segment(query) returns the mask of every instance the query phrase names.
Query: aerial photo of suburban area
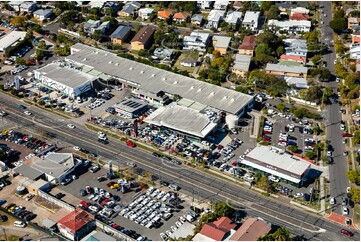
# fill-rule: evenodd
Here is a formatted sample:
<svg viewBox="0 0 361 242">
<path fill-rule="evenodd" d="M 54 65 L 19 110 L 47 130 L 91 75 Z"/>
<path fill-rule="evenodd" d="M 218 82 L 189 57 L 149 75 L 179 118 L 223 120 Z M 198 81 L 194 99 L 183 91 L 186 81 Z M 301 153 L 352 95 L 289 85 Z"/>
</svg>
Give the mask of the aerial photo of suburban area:
<svg viewBox="0 0 361 242">
<path fill-rule="evenodd" d="M 0 241 L 327 241 L 360 241 L 360 1 L 102 1 L 0 1 Z"/>
</svg>

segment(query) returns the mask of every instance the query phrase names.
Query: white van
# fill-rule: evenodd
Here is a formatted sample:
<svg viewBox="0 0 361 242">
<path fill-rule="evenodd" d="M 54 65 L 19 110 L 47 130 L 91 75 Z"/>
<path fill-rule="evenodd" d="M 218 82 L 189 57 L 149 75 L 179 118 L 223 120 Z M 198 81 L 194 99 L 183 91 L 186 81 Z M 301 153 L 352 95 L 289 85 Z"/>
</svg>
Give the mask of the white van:
<svg viewBox="0 0 361 242">
<path fill-rule="evenodd" d="M 15 221 L 14 224 L 15 227 L 19 227 L 23 228 L 27 226 L 26 225 L 24 222 L 20 221 Z"/>
<path fill-rule="evenodd" d="M 78 96 L 76 100 L 77 100 L 77 103 L 82 103 L 82 101 L 81 97 Z"/>
</svg>

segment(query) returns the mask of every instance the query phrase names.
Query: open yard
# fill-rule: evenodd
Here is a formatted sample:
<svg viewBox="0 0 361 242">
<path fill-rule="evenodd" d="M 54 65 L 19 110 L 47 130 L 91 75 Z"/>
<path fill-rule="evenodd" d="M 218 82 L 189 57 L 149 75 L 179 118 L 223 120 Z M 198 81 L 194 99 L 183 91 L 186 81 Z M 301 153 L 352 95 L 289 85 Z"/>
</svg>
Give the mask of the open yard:
<svg viewBox="0 0 361 242">
<path fill-rule="evenodd" d="M 199 53 L 196 51 L 189 51 L 187 52 L 182 52 L 182 53 L 178 58 L 175 64 L 174 63 L 174 67 L 178 68 L 178 69 L 187 71 L 192 74 L 195 68 L 196 67 L 185 67 L 180 65 L 180 61 L 185 58 L 192 58 L 196 60 L 198 59 L 198 57 Z"/>
</svg>

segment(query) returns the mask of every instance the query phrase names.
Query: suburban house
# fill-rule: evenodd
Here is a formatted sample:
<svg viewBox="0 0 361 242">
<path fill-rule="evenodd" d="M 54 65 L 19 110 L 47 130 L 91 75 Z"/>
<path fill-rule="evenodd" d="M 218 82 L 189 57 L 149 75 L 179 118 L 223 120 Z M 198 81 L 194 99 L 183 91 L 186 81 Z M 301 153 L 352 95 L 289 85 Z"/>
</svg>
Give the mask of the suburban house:
<svg viewBox="0 0 361 242">
<path fill-rule="evenodd" d="M 178 22 L 176 23 L 181 23 L 187 20 L 188 16 L 188 14 L 181 12 L 177 12 L 179 13 L 175 13 L 173 16 L 173 21 Z"/>
<path fill-rule="evenodd" d="M 193 32 L 188 36 L 185 36 L 183 39 L 183 49 L 187 50 L 196 49 L 194 50 L 204 51 L 206 50 L 210 42 L 210 35 L 209 33 Z"/>
<path fill-rule="evenodd" d="M 215 2 L 211 1 L 206 0 L 204 1 L 197 1 L 197 7 L 201 9 L 202 10 L 210 10 L 212 7 L 214 3 Z"/>
<path fill-rule="evenodd" d="M 216 221 L 204 224 L 202 228 L 198 234 L 191 240 L 196 241 L 223 241 L 228 240 L 231 234 L 234 233 L 234 229 L 236 228 L 236 224 L 235 224 L 227 217 L 222 217 L 217 220 Z"/>
<path fill-rule="evenodd" d="M 154 13 L 154 9 L 150 8 L 142 8 L 138 10 L 138 16 L 142 18 L 142 20 L 148 20 L 150 16 L 150 15 Z"/>
<path fill-rule="evenodd" d="M 8 2 L 8 3 L 11 8 L 12 9 L 17 12 L 20 11 L 20 6 L 22 2 L 18 1 L 12 1 Z"/>
<path fill-rule="evenodd" d="M 53 10 L 51 9 L 39 9 L 34 12 L 33 13 L 34 18 L 36 18 L 38 20 L 42 21 L 46 19 L 49 19 L 53 13 Z"/>
<path fill-rule="evenodd" d="M 213 44 L 214 50 L 219 51 L 221 55 L 227 54 L 226 53 L 228 48 L 231 40 L 231 37 L 221 36 L 213 36 L 212 42 Z"/>
<path fill-rule="evenodd" d="M 348 20 L 348 29 L 353 29 L 353 27 L 361 25 L 360 24 L 360 18 L 353 17 L 349 17 Z"/>
<path fill-rule="evenodd" d="M 254 36 L 245 36 L 243 40 L 238 49 L 239 49 L 239 54 L 244 55 L 248 55 L 252 56 L 254 55 L 254 51 L 256 46 L 257 38 Z"/>
<path fill-rule="evenodd" d="M 271 231 L 271 225 L 266 223 L 265 221 L 259 218 L 248 218 L 242 225 L 229 239 L 231 241 L 257 241 L 259 237 L 266 235 Z"/>
<path fill-rule="evenodd" d="M 291 8 L 290 10 L 291 16 L 294 14 L 298 13 L 305 14 L 309 14 L 310 11 L 308 11 L 310 10 L 304 7 L 294 7 L 296 8 Z"/>
<path fill-rule="evenodd" d="M 193 25 L 197 25 L 200 26 L 202 24 L 203 20 L 203 16 L 200 14 L 194 14 L 191 18 L 191 22 Z"/>
<path fill-rule="evenodd" d="M 145 26 L 137 33 L 131 41 L 131 49 L 133 50 L 137 50 L 146 49 L 150 47 L 152 43 L 155 30 L 153 27 L 149 26 Z"/>
<path fill-rule="evenodd" d="M 248 55 L 246 55 L 236 54 L 236 58 L 234 62 L 234 64 L 232 68 L 232 72 L 236 74 L 238 76 L 242 76 L 240 77 L 245 78 L 247 73 L 249 70 L 252 56 Z"/>
<path fill-rule="evenodd" d="M 22 2 L 20 5 L 20 12 L 25 13 L 34 12 L 38 7 L 36 3 L 34 2 Z"/>
<path fill-rule="evenodd" d="M 241 23 L 242 16 L 242 12 L 233 11 L 229 11 L 225 19 L 225 23 L 226 21 L 227 23 L 232 25 L 239 26 Z"/>
<path fill-rule="evenodd" d="M 284 39 L 283 42 L 285 46 L 285 53 L 286 55 L 297 56 L 307 57 L 308 52 L 306 40 L 302 39 Z"/>
<path fill-rule="evenodd" d="M 95 20 L 89 19 L 88 21 L 84 23 L 83 28 L 84 32 L 88 34 L 93 34 L 96 29 L 100 26 L 101 22 L 100 20 Z"/>
<path fill-rule="evenodd" d="M 360 50 L 361 52 L 360 44 L 358 43 L 356 44 L 354 44 L 350 45 L 350 51 L 349 49 L 350 54 L 350 58 L 355 59 L 360 59 Z"/>
<path fill-rule="evenodd" d="M 100 30 L 99 31 L 104 34 L 107 30 L 108 28 L 109 30 L 110 25 L 110 21 L 105 21 L 107 22 L 103 22 L 96 30 Z"/>
<path fill-rule="evenodd" d="M 96 226 L 95 223 L 94 215 L 90 214 L 82 209 L 78 208 L 77 209 L 70 213 L 65 216 L 58 221 L 58 228 L 60 233 L 67 238 L 74 241 L 79 240 L 95 229 Z"/>
<path fill-rule="evenodd" d="M 247 11 L 245 14 L 242 24 L 242 27 L 249 29 L 253 31 L 257 31 L 258 29 L 258 24 L 259 20 L 260 12 Z"/>
<path fill-rule="evenodd" d="M 118 16 L 123 17 L 127 17 L 134 16 L 136 13 L 137 8 L 131 4 L 127 4 L 121 9 L 123 10 L 118 11 Z"/>
<path fill-rule="evenodd" d="M 174 49 L 156 48 L 153 53 L 153 54 L 152 58 L 161 60 L 161 62 L 170 62 L 173 58 Z"/>
<path fill-rule="evenodd" d="M 360 43 L 360 32 L 359 31 L 356 33 L 351 34 L 352 40 L 352 44 L 359 43 Z"/>
<path fill-rule="evenodd" d="M 278 76 L 300 77 L 307 77 L 308 68 L 307 67 L 299 66 L 293 66 L 277 64 L 268 63 L 265 70 L 266 70 L 266 73 Z"/>
<path fill-rule="evenodd" d="M 275 27 L 277 31 L 285 31 L 289 33 L 309 32 L 311 27 L 311 21 L 306 20 L 296 21 L 297 20 L 280 21 L 272 19 L 268 21 L 268 28 L 271 29 L 275 29 Z"/>
<path fill-rule="evenodd" d="M 162 20 L 170 18 L 172 14 L 172 12 L 167 10 L 161 10 L 163 11 L 158 11 L 158 14 L 157 15 L 158 19 L 164 19 Z"/>
<path fill-rule="evenodd" d="M 129 1 L 128 3 L 128 1 L 124 4 L 127 5 L 131 5 L 135 7 L 137 9 L 141 8 L 142 4 L 142 3 L 135 1 Z"/>
<path fill-rule="evenodd" d="M 117 2 L 110 1 L 108 2 L 109 1 L 105 2 L 103 6 L 101 7 L 101 11 L 104 15 L 105 14 L 107 9 L 110 9 L 115 12 L 119 12 L 118 11 L 120 7 L 120 4 Z"/>
<path fill-rule="evenodd" d="M 97 8 L 101 9 L 103 7 L 105 2 L 103 1 L 90 1 L 88 5 L 91 7 L 89 8 Z"/>
<path fill-rule="evenodd" d="M 122 45 L 128 39 L 131 32 L 131 27 L 129 26 L 123 26 L 121 25 L 112 33 L 110 37 L 112 42 L 113 43 Z"/>
<path fill-rule="evenodd" d="M 216 0 L 214 3 L 213 9 L 218 10 L 227 10 L 227 6 L 229 5 L 229 1 L 223 0 Z"/>
<path fill-rule="evenodd" d="M 306 78 L 302 77 L 286 77 L 284 78 L 288 86 L 295 85 L 297 89 L 305 89 L 309 88 L 308 82 Z"/>
<path fill-rule="evenodd" d="M 347 17 L 348 16 L 349 16 L 351 12 L 358 11 L 360 11 L 358 9 L 350 7 L 351 8 L 348 8 L 345 12 Z"/>
<path fill-rule="evenodd" d="M 206 29 L 216 28 L 217 29 L 219 25 L 220 21 L 222 21 L 225 13 L 225 11 L 221 10 L 211 10 L 209 14 L 207 19 L 208 21 L 206 27 Z"/>
<path fill-rule="evenodd" d="M 241 1 L 234 1 L 233 6 L 234 9 L 238 10 L 242 8 L 243 6 L 243 2 Z"/>
<path fill-rule="evenodd" d="M 302 56 L 299 56 L 289 55 L 284 54 L 280 56 L 280 60 L 285 61 L 294 61 L 300 63 L 304 65 L 306 64 L 306 57 Z"/>
<path fill-rule="evenodd" d="M 300 13 L 293 13 L 295 14 L 291 15 L 289 19 L 291 20 L 300 21 L 305 21 L 310 19 L 310 16 L 308 14 Z"/>
<path fill-rule="evenodd" d="M 180 60 L 180 65 L 186 67 L 195 67 L 197 63 L 197 60 L 194 59 L 190 57 L 185 57 L 187 58 L 182 58 L 184 59 Z"/>
</svg>

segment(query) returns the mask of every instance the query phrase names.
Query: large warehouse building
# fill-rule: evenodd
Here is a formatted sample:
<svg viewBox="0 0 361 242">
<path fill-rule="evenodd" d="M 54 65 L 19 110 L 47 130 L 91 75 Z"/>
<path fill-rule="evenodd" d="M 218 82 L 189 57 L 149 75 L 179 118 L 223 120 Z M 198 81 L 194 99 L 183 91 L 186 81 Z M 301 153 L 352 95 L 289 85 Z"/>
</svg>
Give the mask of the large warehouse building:
<svg viewBox="0 0 361 242">
<path fill-rule="evenodd" d="M 94 81 L 98 79 L 98 78 L 91 75 L 78 70 L 66 67 L 62 67 L 55 63 L 51 63 L 39 69 L 34 71 L 34 76 L 36 80 L 41 81 L 45 85 L 51 88 L 72 98 L 74 98 L 92 89 L 92 85 Z"/>
<path fill-rule="evenodd" d="M 157 68 L 120 57 L 112 53 L 78 43 L 71 47 L 71 55 L 64 59 L 79 67 L 85 72 L 95 75 L 100 78 L 116 79 L 125 87 L 131 88 L 133 92 L 141 98 L 146 99 L 152 103 L 161 105 L 166 103 L 167 99 L 171 99 L 176 95 L 191 102 L 198 103 L 207 107 L 214 108 L 232 115 L 241 116 L 249 109 L 253 107 L 254 97 L 246 94 L 214 85 Z"/>
<path fill-rule="evenodd" d="M 0 51 L 3 52 L 15 45 L 26 37 L 26 32 L 24 31 L 12 31 L 10 32 L 0 39 Z"/>
<path fill-rule="evenodd" d="M 307 171 L 311 165 L 310 163 L 298 157 L 293 156 L 281 149 L 275 147 L 257 146 L 250 151 L 241 162 L 245 167 L 251 170 L 259 172 L 263 174 L 270 175 L 277 177 L 282 181 L 297 187 L 301 187 L 307 180 Z"/>
</svg>

